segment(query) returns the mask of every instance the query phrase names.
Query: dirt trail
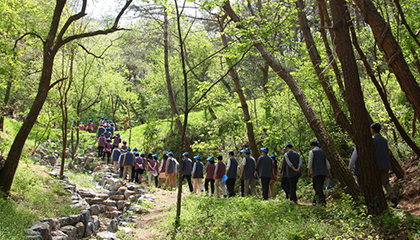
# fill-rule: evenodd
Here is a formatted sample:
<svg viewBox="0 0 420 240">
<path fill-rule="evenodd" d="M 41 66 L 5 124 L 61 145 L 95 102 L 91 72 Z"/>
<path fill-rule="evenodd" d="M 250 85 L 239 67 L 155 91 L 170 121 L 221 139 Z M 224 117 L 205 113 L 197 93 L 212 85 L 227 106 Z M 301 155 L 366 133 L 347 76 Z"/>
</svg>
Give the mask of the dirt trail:
<svg viewBox="0 0 420 240">
<path fill-rule="evenodd" d="M 138 219 L 135 222 L 134 239 L 139 240 L 162 238 L 166 237 L 166 231 L 160 231 L 157 226 L 161 223 L 164 218 L 168 217 L 169 213 L 169 209 L 176 204 L 177 195 L 177 191 L 172 191 L 157 189 L 156 192 L 150 194 L 155 197 L 154 208 L 150 210 L 150 212 L 145 214 L 139 215 Z M 183 187 L 183 198 L 188 194 Z"/>
</svg>

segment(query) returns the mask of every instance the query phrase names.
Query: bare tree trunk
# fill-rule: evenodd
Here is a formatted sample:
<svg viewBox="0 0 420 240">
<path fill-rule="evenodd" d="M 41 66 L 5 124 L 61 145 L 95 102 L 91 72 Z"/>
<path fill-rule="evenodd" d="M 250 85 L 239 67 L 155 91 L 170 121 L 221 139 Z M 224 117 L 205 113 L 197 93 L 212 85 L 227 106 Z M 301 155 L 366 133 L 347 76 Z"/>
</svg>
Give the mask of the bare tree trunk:
<svg viewBox="0 0 420 240">
<path fill-rule="evenodd" d="M 240 84 L 239 78 L 236 72 L 235 68 L 231 68 L 232 62 L 230 58 L 226 58 L 227 64 L 230 69 L 229 73 L 234 83 L 236 91 L 238 95 L 243 113 L 244 117 L 244 120 L 246 124 L 247 134 L 252 156 L 256 159 L 258 159 L 260 150 L 259 152 L 254 135 L 253 125 L 249 111 L 248 105 Z M 224 20 L 227 16 L 226 14 L 219 19 L 219 27 L 221 34 L 221 38 L 224 46 L 228 45 L 227 39 L 223 31 L 223 24 Z"/>
<path fill-rule="evenodd" d="M 332 16 L 334 23 L 334 30 L 335 36 L 334 43 L 336 52 L 341 64 L 346 90 L 345 95 L 352 122 L 355 126 L 359 126 L 360 130 L 355 133 L 355 142 L 358 153 L 358 161 L 360 165 L 363 186 L 370 186 L 364 189 L 365 202 L 368 207 L 368 212 L 375 215 L 382 213 L 387 207 L 385 197 L 380 180 L 378 167 L 376 159 L 375 151 L 369 127 L 369 115 L 365 106 L 359 78 L 357 64 L 353 51 L 349 31 L 349 26 L 346 17 L 346 4 L 344 0 L 331 0 L 330 3 Z"/>
<path fill-rule="evenodd" d="M 347 168 L 344 162 L 339 155 L 334 146 L 333 141 L 310 105 L 307 99 L 297 83 L 290 74 L 265 47 L 262 43 L 257 42 L 253 45 L 260 53 L 267 63 L 279 77 L 283 79 L 289 87 L 294 96 L 301 108 L 303 113 L 304 114 L 314 133 L 323 147 L 328 159 L 329 158 L 332 169 L 341 183 L 347 187 L 345 191 L 355 199 L 358 199 L 360 195 L 360 191 L 357 186 L 351 173 Z M 232 9 L 229 1 L 226 1 L 223 7 L 224 10 L 234 22 L 239 23 L 240 19 Z M 238 24 L 237 28 L 246 29 L 242 25 Z M 254 40 L 253 36 L 249 37 Z"/>
<path fill-rule="evenodd" d="M 10 97 L 10 94 L 12 86 L 12 79 L 9 79 L 9 81 L 7 81 L 7 85 L 6 90 L 4 101 L 1 107 L 1 110 L 0 115 L 1 113 L 0 120 L 0 131 L 4 131 L 4 118 L 7 113 L 7 108 Z M 12 76 L 9 77 L 12 78 Z"/>
<path fill-rule="evenodd" d="M 401 49 L 393 35 L 389 26 L 378 12 L 371 0 L 355 0 L 354 1 L 362 13 L 364 18 L 365 22 L 369 24 L 376 39 L 376 44 L 383 53 L 388 64 L 397 78 L 401 88 L 405 93 L 412 105 L 414 110 L 419 117 L 420 113 L 420 88 L 409 67 L 403 56 Z"/>
</svg>

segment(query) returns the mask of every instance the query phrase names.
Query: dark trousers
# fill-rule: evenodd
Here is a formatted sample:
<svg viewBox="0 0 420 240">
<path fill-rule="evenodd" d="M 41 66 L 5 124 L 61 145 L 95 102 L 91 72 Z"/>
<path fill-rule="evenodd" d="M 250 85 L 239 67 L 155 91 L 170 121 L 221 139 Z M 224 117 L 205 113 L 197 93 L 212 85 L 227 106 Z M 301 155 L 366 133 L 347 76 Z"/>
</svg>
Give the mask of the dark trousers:
<svg viewBox="0 0 420 240">
<path fill-rule="evenodd" d="M 99 146 L 98 149 L 98 158 L 99 158 L 103 156 L 103 151 L 104 147 Z"/>
<path fill-rule="evenodd" d="M 325 197 L 323 190 L 326 176 L 322 175 L 317 176 L 313 177 L 313 187 L 315 191 L 315 195 L 314 197 L 313 204 L 321 203 L 322 204 L 326 204 Z"/>
<path fill-rule="evenodd" d="M 184 179 L 185 178 L 187 180 L 190 192 L 193 192 L 193 187 L 191 179 L 191 175 L 184 175 L 182 178 L 182 182 Z"/>
<path fill-rule="evenodd" d="M 234 192 L 235 184 L 236 179 L 234 178 L 228 178 L 226 181 L 226 183 L 227 189 L 229 193 L 229 197 L 234 197 L 235 195 L 235 190 Z"/>
<path fill-rule="evenodd" d="M 294 177 L 292 177 L 288 178 L 288 180 L 290 188 L 290 200 L 294 201 L 296 204 L 297 200 L 297 196 L 296 193 L 297 187 L 297 183 L 299 178 L 296 176 Z"/>
<path fill-rule="evenodd" d="M 123 173 L 124 167 L 119 167 L 120 171 L 119 176 L 121 179 L 123 177 Z"/>
<path fill-rule="evenodd" d="M 287 177 L 283 177 L 281 180 L 281 186 L 284 191 L 286 195 L 286 199 L 289 199 L 290 195 L 290 187 L 289 182 Z"/>
<path fill-rule="evenodd" d="M 263 198 L 264 200 L 268 200 L 269 190 L 269 185 L 271 178 L 269 177 L 261 177 L 261 182 L 263 194 Z"/>
<path fill-rule="evenodd" d="M 213 179 L 205 179 L 205 183 L 204 187 L 206 192 L 208 192 L 209 189 L 208 188 L 209 183 L 210 183 L 211 193 L 213 196 L 214 192 L 214 186 L 215 180 Z"/>
<path fill-rule="evenodd" d="M 103 155 L 102 159 L 104 159 L 106 156 L 107 160 L 107 164 L 109 164 L 110 160 L 111 152 L 104 152 Z"/>
<path fill-rule="evenodd" d="M 141 183 L 139 180 L 139 176 L 141 176 L 143 174 L 144 170 L 140 168 L 134 170 L 135 172 L 135 173 L 131 175 L 134 176 L 134 179 L 136 183 Z"/>
</svg>

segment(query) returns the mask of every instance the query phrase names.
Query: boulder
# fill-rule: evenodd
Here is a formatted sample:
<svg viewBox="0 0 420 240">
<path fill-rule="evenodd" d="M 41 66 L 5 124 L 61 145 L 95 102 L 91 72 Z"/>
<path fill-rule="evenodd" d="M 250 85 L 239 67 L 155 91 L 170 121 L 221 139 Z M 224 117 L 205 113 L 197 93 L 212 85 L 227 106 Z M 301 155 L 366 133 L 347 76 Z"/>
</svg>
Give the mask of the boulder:
<svg viewBox="0 0 420 240">
<path fill-rule="evenodd" d="M 40 220 L 40 222 L 48 224 L 50 228 L 50 231 L 54 231 L 59 229 L 60 227 L 60 223 L 58 219 L 46 218 L 48 219 L 44 219 Z"/>
<path fill-rule="evenodd" d="M 116 206 L 117 202 L 118 201 L 112 200 L 107 200 L 103 201 L 103 204 L 107 206 Z"/>
<path fill-rule="evenodd" d="M 116 211 L 118 210 L 116 206 L 106 206 L 106 208 L 105 208 L 107 212 Z"/>
<path fill-rule="evenodd" d="M 76 227 L 76 238 L 79 239 L 83 238 L 84 233 L 85 231 L 85 227 L 83 223 L 82 222 L 78 222 L 80 223 L 77 223 L 75 227 Z"/>
<path fill-rule="evenodd" d="M 96 195 L 92 190 L 83 188 L 79 188 L 77 191 L 80 195 L 81 196 L 85 198 L 87 197 L 92 198 L 94 198 Z"/>
<path fill-rule="evenodd" d="M 87 198 L 89 197 L 85 198 L 86 202 L 91 205 L 96 204 L 102 204 L 103 200 L 102 198 L 96 198 L 98 197 L 92 198 Z"/>
<path fill-rule="evenodd" d="M 122 180 L 117 179 L 113 179 L 111 183 L 110 182 L 110 186 L 109 190 L 112 191 L 118 191 L 121 186 L 122 186 L 123 182 Z"/>
<path fill-rule="evenodd" d="M 83 223 L 85 228 L 84 230 L 85 230 L 83 234 L 84 238 L 86 236 L 86 232 L 88 223 L 91 216 L 89 211 L 87 210 L 82 210 L 80 213 L 80 222 L 82 222 Z"/>
<path fill-rule="evenodd" d="M 73 226 L 65 226 L 60 229 L 60 231 L 61 231 L 67 235 L 69 240 L 77 240 L 77 228 Z"/>
<path fill-rule="evenodd" d="M 124 200 L 118 200 L 117 203 L 117 209 L 121 211 L 123 210 L 124 206 Z"/>
<path fill-rule="evenodd" d="M 112 219 L 109 224 L 107 229 L 109 230 L 107 231 L 113 232 L 117 232 L 118 230 L 118 220 L 116 219 Z"/>
<path fill-rule="evenodd" d="M 71 216 L 59 218 L 60 225 L 62 226 L 73 225 L 73 226 L 77 224 L 80 221 L 81 217 L 80 215 L 69 215 Z"/>
<path fill-rule="evenodd" d="M 118 240 L 116 233 L 107 231 L 105 231 L 97 233 L 96 238 L 102 240 Z"/>
<path fill-rule="evenodd" d="M 113 211 L 109 212 L 105 212 L 105 216 L 110 219 L 112 219 L 117 217 L 122 213 L 119 211 Z"/>
<path fill-rule="evenodd" d="M 85 231 L 84 237 L 90 237 L 94 232 L 94 225 L 92 221 L 89 221 L 86 226 Z"/>
<path fill-rule="evenodd" d="M 128 200 L 130 196 L 135 195 L 135 192 L 134 191 L 126 190 L 124 193 L 125 200 Z"/>
<path fill-rule="evenodd" d="M 94 226 L 94 230 L 95 232 L 99 230 L 101 225 L 100 221 L 98 216 L 94 215 L 96 216 L 92 216 L 92 218 Z"/>
<path fill-rule="evenodd" d="M 51 234 L 52 240 L 69 240 L 69 238 L 64 232 L 57 230 L 59 231 L 53 231 Z"/>
<path fill-rule="evenodd" d="M 99 209 L 99 205 L 95 204 L 93 205 L 91 205 L 88 209 L 90 213 L 90 215 L 99 215 L 100 211 Z"/>
<path fill-rule="evenodd" d="M 48 156 L 48 160 L 51 165 L 54 166 L 55 165 L 57 161 L 56 156 L 52 155 L 50 156 Z"/>
<path fill-rule="evenodd" d="M 114 196 L 110 196 L 109 199 L 114 200 L 124 200 L 125 198 L 125 196 L 123 195 L 112 195 Z"/>
<path fill-rule="evenodd" d="M 51 238 L 50 225 L 46 223 L 43 223 L 38 221 L 36 222 L 35 222 L 29 230 L 34 232 L 38 232 L 40 236 L 41 234 L 42 239 L 49 239 Z"/>
<path fill-rule="evenodd" d="M 110 197 L 108 194 L 96 194 L 96 197 L 100 198 L 104 200 Z"/>
<path fill-rule="evenodd" d="M 142 195 L 145 194 L 145 190 L 144 189 L 140 187 L 136 187 L 134 190 L 135 193 L 138 194 Z"/>
</svg>

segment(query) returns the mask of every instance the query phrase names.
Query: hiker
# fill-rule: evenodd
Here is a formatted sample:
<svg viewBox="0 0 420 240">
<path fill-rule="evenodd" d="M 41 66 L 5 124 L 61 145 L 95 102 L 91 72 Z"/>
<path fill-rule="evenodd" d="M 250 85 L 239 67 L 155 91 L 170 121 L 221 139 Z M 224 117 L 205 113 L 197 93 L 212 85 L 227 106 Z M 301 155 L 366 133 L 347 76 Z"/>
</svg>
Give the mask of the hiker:
<svg viewBox="0 0 420 240">
<path fill-rule="evenodd" d="M 166 172 L 165 177 L 166 175 L 167 180 L 163 189 L 166 189 L 168 185 L 168 184 L 172 187 L 170 188 L 175 188 L 175 180 L 176 174 L 175 176 L 176 168 L 176 164 L 173 157 L 172 158 L 173 154 L 172 152 L 168 152 L 167 155 L 168 158 L 166 162 Z"/>
<path fill-rule="evenodd" d="M 330 170 L 330 164 L 326 157 L 324 152 L 319 148 L 317 140 L 310 143 L 311 150 L 312 149 L 309 153 L 308 164 L 308 177 L 312 179 L 313 183 L 313 187 L 315 191 L 315 195 L 313 201 L 313 206 L 319 203 L 326 204 L 325 196 L 323 191 L 325 179 L 328 176 L 331 180 L 332 176 Z"/>
<path fill-rule="evenodd" d="M 222 183 L 223 175 L 225 174 L 226 170 L 226 164 L 222 161 L 223 159 L 224 158 L 220 155 L 217 156 L 218 161 L 216 165 L 214 173 L 214 177 L 216 192 L 216 197 L 220 197 L 222 193 L 225 198 L 227 197 L 227 196 L 225 183 Z M 220 190 L 221 187 L 221 192 Z"/>
<path fill-rule="evenodd" d="M 275 154 L 271 154 L 270 158 L 272 159 L 273 165 L 273 176 L 270 180 L 269 187 L 269 198 L 274 198 L 274 190 L 275 182 L 277 181 L 278 177 L 278 165 L 277 161 L 276 156 Z"/>
<path fill-rule="evenodd" d="M 127 140 L 123 140 L 123 144 L 121 145 L 120 149 L 127 149 L 128 148 L 127 144 Z"/>
<path fill-rule="evenodd" d="M 292 143 L 288 142 L 286 145 L 286 152 L 284 156 L 285 158 L 286 164 L 287 162 L 286 172 L 290 187 L 290 198 L 293 202 L 297 203 L 297 194 L 296 196 L 297 183 L 301 174 L 300 170 L 302 165 L 302 162 L 300 154 L 294 151 Z"/>
<path fill-rule="evenodd" d="M 244 157 L 242 162 L 242 166 L 240 176 L 240 178 L 244 180 L 244 187 L 245 191 L 244 193 L 245 195 L 254 194 L 257 196 L 257 192 L 255 186 L 256 181 L 255 176 L 256 163 L 254 158 L 250 155 L 250 150 L 247 148 L 240 151 L 242 152 Z M 251 192 L 249 191 L 249 187 L 251 187 Z"/>
<path fill-rule="evenodd" d="M 90 132 L 89 133 L 93 132 L 93 123 L 92 119 L 89 119 L 89 122 L 87 126 L 86 127 L 86 131 Z"/>
<path fill-rule="evenodd" d="M 363 192 L 363 185 L 361 181 L 361 176 L 360 169 L 359 165 L 357 161 L 357 156 L 358 158 L 356 147 L 355 147 L 352 153 L 348 168 L 350 169 L 348 170 L 352 170 L 354 166 L 354 168 L 353 173 L 356 177 L 359 188 L 362 194 Z"/>
<path fill-rule="evenodd" d="M 108 121 L 106 117 L 104 120 L 105 120 L 104 124 L 103 122 L 104 128 L 108 128 L 109 126 L 109 119 Z"/>
<path fill-rule="evenodd" d="M 101 158 L 103 155 L 103 151 L 105 147 L 105 142 L 106 140 L 103 133 L 102 133 L 99 138 L 98 143 L 98 158 Z"/>
<path fill-rule="evenodd" d="M 117 133 L 115 137 L 113 137 L 114 139 L 112 146 L 113 150 L 115 148 L 118 148 L 121 141 L 120 133 Z"/>
<path fill-rule="evenodd" d="M 229 193 L 229 197 L 234 197 L 235 195 L 235 185 L 237 173 L 238 166 L 238 162 L 234 156 L 234 152 L 232 151 L 228 154 L 229 157 L 228 162 L 226 168 L 226 175 L 228 176 L 228 180 L 227 178 L 226 183 L 227 189 Z"/>
<path fill-rule="evenodd" d="M 153 157 L 153 158 L 157 164 L 156 166 L 156 170 L 155 168 L 154 171 L 153 175 L 155 178 L 155 187 L 159 187 L 158 183 L 159 175 L 159 165 L 158 156 L 159 155 L 155 154 L 151 156 Z"/>
<path fill-rule="evenodd" d="M 269 187 L 270 181 L 274 174 L 273 163 L 273 161 L 267 154 L 269 151 L 267 147 L 265 147 L 260 149 L 263 155 L 259 157 L 258 162 L 256 166 L 255 173 L 255 177 L 257 177 L 258 176 L 261 180 L 262 189 L 263 193 L 263 198 L 264 200 L 268 200 L 269 192 Z"/>
<path fill-rule="evenodd" d="M 194 193 L 197 194 L 202 183 L 202 180 L 204 176 L 204 166 L 202 162 L 200 161 L 201 159 L 199 155 L 193 157 L 196 159 L 196 161 L 193 166 L 192 173 L 193 183 Z"/>
<path fill-rule="evenodd" d="M 104 125 L 106 122 L 105 118 L 106 117 L 102 116 L 100 121 L 100 125 Z"/>
<path fill-rule="evenodd" d="M 164 185 L 166 183 L 166 179 L 167 179 L 165 175 L 166 169 L 166 163 L 168 158 L 166 154 L 163 154 L 163 156 L 160 167 L 159 176 L 159 189 L 162 185 L 162 180 L 164 181 Z"/>
<path fill-rule="evenodd" d="M 204 186 L 206 193 L 210 196 L 214 195 L 214 184 L 215 182 L 214 177 L 215 169 L 214 158 L 212 157 L 210 157 L 207 159 L 208 163 L 205 170 L 206 174 Z M 209 192 L 208 184 L 209 185 L 210 183 L 210 188 L 211 192 Z"/>
<path fill-rule="evenodd" d="M 123 178 L 125 181 L 127 172 L 128 172 L 128 180 L 129 182 L 132 178 L 132 168 L 134 165 L 134 155 L 131 151 L 131 148 L 127 148 L 127 152 L 124 157 L 123 162 L 123 168 L 124 166 L 123 173 Z"/>
<path fill-rule="evenodd" d="M 283 148 L 283 159 L 280 172 L 281 184 L 281 186 L 286 195 L 286 199 L 289 199 L 290 195 L 290 188 L 289 181 L 288 181 L 286 169 L 287 165 L 284 155 L 286 152 L 286 148 Z"/>
<path fill-rule="evenodd" d="M 145 163 L 144 154 L 143 152 L 141 157 L 139 153 L 140 152 L 135 152 L 135 161 L 134 159 L 135 165 L 134 164 L 135 173 L 135 177 L 134 178 L 135 182 L 141 184 L 142 182 L 142 175 L 144 171 L 144 165 Z"/>
<path fill-rule="evenodd" d="M 120 170 L 119 175 L 120 178 L 123 178 L 123 174 L 124 168 L 123 161 L 125 157 L 127 150 L 123 149 L 121 150 L 121 154 L 118 161 L 119 169 Z"/>
<path fill-rule="evenodd" d="M 192 170 L 192 160 L 188 157 L 189 155 L 188 151 L 183 154 L 184 158 L 182 162 L 183 164 L 183 174 L 181 182 L 182 180 L 183 182 L 184 178 L 186 179 L 189 187 L 190 192 L 193 192 L 193 185 L 191 180 Z"/>
<path fill-rule="evenodd" d="M 53 125 L 52 128 L 55 129 L 57 128 L 57 125 L 55 121 L 53 121 Z M 14 115 L 13 120 L 17 121 L 16 115 L 15 117 Z"/>
<path fill-rule="evenodd" d="M 389 170 L 392 169 L 389 158 L 391 154 L 388 143 L 387 139 L 380 135 L 381 125 L 378 123 L 373 123 L 370 127 L 372 137 L 374 145 L 377 162 L 379 173 L 380 180 L 382 185 L 386 190 L 393 204 L 393 207 L 396 207 L 398 204 L 398 199 L 396 194 L 394 190 L 389 183 Z M 357 164 L 357 159 L 356 162 Z"/>
<path fill-rule="evenodd" d="M 111 121 L 110 126 L 111 137 L 112 136 L 113 136 L 115 132 L 114 122 L 113 124 Z"/>
<path fill-rule="evenodd" d="M 107 130 L 104 132 L 106 138 L 108 138 L 112 137 L 111 132 L 109 127 L 105 129 Z"/>
<path fill-rule="evenodd" d="M 110 161 L 111 151 L 112 150 L 111 139 L 109 138 L 107 138 L 105 143 L 105 147 L 104 147 L 102 160 L 104 160 L 105 157 L 107 157 L 107 163 L 108 165 Z"/>
<path fill-rule="evenodd" d="M 131 152 L 133 153 L 134 157 L 134 164 L 132 170 L 131 179 L 130 177 L 131 182 L 135 182 L 135 157 L 136 159 L 135 153 L 139 151 L 138 150 L 136 147 L 134 147 Z"/>
<path fill-rule="evenodd" d="M 158 186 L 158 177 L 157 172 L 159 168 L 159 162 L 155 159 L 151 153 L 149 153 L 147 159 L 147 166 L 148 166 L 147 170 L 148 176 L 148 186 L 150 186 L 152 182 L 152 176 L 156 177 L 155 178 L 155 184 L 157 188 Z"/>
<path fill-rule="evenodd" d="M 176 189 L 177 187 L 176 180 L 179 173 L 179 161 L 178 163 L 177 159 L 173 158 L 173 160 L 175 163 L 175 171 L 173 177 L 174 188 Z"/>
<path fill-rule="evenodd" d="M 118 164 L 119 156 L 121 155 L 121 151 L 117 148 L 116 148 L 112 150 L 111 157 L 113 164 L 114 168 L 114 172 L 117 173 L 118 173 Z"/>
<path fill-rule="evenodd" d="M 106 130 L 104 129 L 102 125 L 100 125 L 97 130 L 96 137 L 97 137 L 96 141 L 98 141 L 99 137 L 103 134 L 104 134 Z"/>
<path fill-rule="evenodd" d="M 84 122 L 80 122 L 79 127 L 79 131 L 83 131 L 84 129 Z"/>
</svg>

